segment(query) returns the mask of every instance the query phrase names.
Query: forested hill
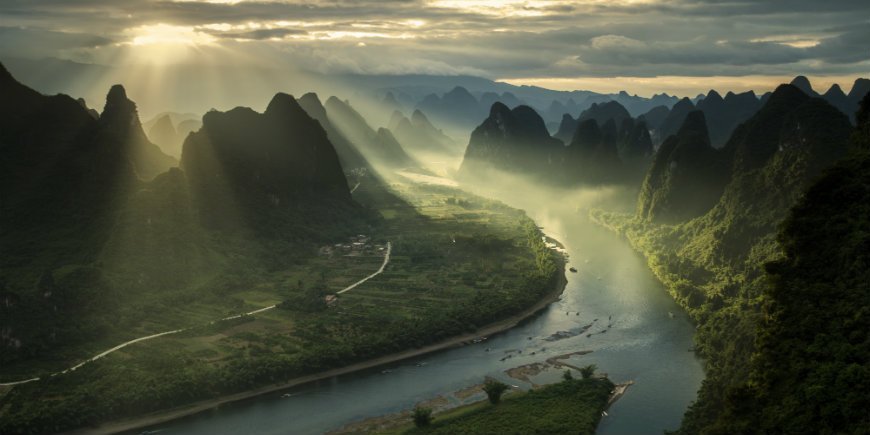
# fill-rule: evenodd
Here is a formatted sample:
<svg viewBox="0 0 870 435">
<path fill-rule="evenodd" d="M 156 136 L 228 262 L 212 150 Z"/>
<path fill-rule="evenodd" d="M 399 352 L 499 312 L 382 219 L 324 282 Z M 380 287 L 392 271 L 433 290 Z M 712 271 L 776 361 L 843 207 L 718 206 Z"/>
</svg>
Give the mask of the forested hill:
<svg viewBox="0 0 870 435">
<path fill-rule="evenodd" d="M 707 375 L 696 401 L 686 414 L 680 433 L 746 433 L 763 432 L 758 426 L 768 415 L 757 414 L 747 397 L 747 385 L 757 385 L 764 378 L 770 368 L 750 365 L 765 359 L 755 352 L 764 352 L 764 336 L 767 330 L 796 331 L 792 326 L 779 323 L 769 310 L 769 278 L 763 265 L 783 258 L 782 246 L 776 241 L 779 226 L 823 170 L 847 155 L 852 129 L 846 116 L 821 99 L 808 96 L 793 86 L 782 85 L 755 115 L 737 128 L 724 148 L 718 152 L 728 168 L 727 183 L 710 208 L 696 217 L 674 218 L 665 224 L 646 214 L 631 216 L 600 212 L 593 213 L 594 219 L 623 233 L 638 250 L 645 254 L 652 269 L 699 325 L 695 348 L 706 359 Z M 783 403 L 788 398 L 803 400 L 792 391 L 770 395 L 772 402 Z M 654 188 L 642 192 L 640 211 L 646 210 L 643 204 L 660 193 Z M 815 415 L 812 409 L 796 409 L 794 414 Z M 800 298 L 791 303 L 811 305 L 817 302 Z M 779 364 L 789 358 L 779 354 L 772 354 Z M 674 179 L 674 183 L 693 183 L 692 178 Z M 670 185 L 671 194 L 679 194 L 679 186 Z M 819 352 L 837 352 L 834 348 L 821 347 Z M 807 381 L 799 376 L 794 382 L 805 386 Z M 804 332 L 807 339 L 812 339 L 814 333 Z M 670 198 L 688 202 L 692 198 Z M 743 418 L 732 417 L 739 412 Z"/>
<path fill-rule="evenodd" d="M 765 266 L 770 281 L 762 296 L 762 318 L 759 324 L 748 380 L 731 388 L 724 401 L 722 413 L 704 429 L 710 433 L 865 433 L 870 426 L 870 396 L 866 395 L 870 387 L 870 264 L 870 120 L 870 93 L 857 117 L 859 125 L 853 137 L 853 154 L 827 170 L 807 191 L 783 223 L 778 239 L 785 256 Z"/>
<path fill-rule="evenodd" d="M 870 183 L 870 155 L 867 150 L 832 167 L 811 187 L 786 220 L 777 239 L 785 252 L 785 258 L 765 265 L 771 280 L 762 297 L 763 313 L 756 340 L 757 350 L 753 357 L 748 381 L 732 388 L 726 397 L 722 414 L 708 428 L 709 433 L 865 433 L 870 426 L 870 395 L 870 311 Z"/>
</svg>

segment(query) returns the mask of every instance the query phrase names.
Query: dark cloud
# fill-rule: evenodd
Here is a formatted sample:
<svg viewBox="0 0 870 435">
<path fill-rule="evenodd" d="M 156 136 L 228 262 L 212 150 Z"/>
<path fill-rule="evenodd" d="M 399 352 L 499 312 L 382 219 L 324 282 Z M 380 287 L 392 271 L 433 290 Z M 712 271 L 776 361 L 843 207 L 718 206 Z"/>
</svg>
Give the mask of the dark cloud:
<svg viewBox="0 0 870 435">
<path fill-rule="evenodd" d="M 262 40 L 276 38 L 282 38 L 289 35 L 304 35 L 308 32 L 299 29 L 279 28 L 274 28 L 272 29 L 259 29 L 247 31 L 231 31 L 223 32 L 212 30 L 207 30 L 206 32 L 218 37 L 225 38 L 251 40 Z"/>
<path fill-rule="evenodd" d="M 13 27 L 0 27 L 0 53 L 9 56 L 17 56 L 42 57 L 54 55 L 57 50 L 70 50 L 100 47 L 113 43 L 111 39 L 101 36 L 83 33 L 67 32 L 61 32 L 43 29 L 37 29 Z"/>
<path fill-rule="evenodd" d="M 814 0 L 688 0 L 630 3 L 567 1 L 527 1 L 497 11 L 485 7 L 463 8 L 434 7 L 429 0 L 244 1 L 233 4 L 193 1 L 147 0 L 5 0 L 0 3 L 0 13 L 9 26 L 25 26 L 27 30 L 0 32 L 0 48 L 5 52 L 19 50 L 21 55 L 36 53 L 74 58 L 88 47 L 103 46 L 130 38 L 129 29 L 159 23 L 190 27 L 213 36 L 223 45 L 246 39 L 248 45 L 235 48 L 262 53 L 279 53 L 321 72 L 473 72 L 495 77 L 533 77 L 792 74 L 864 74 L 870 70 L 870 52 L 865 41 L 870 40 L 870 1 Z M 278 20 L 304 24 L 277 25 Z"/>
</svg>

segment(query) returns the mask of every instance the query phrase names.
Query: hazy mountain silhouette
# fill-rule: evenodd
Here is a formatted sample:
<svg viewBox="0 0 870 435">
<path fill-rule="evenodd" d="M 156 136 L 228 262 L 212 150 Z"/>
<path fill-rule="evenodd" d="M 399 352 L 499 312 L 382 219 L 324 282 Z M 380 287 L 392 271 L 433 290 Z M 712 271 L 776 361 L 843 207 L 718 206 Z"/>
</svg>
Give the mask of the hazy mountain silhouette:
<svg viewBox="0 0 870 435">
<path fill-rule="evenodd" d="M 346 101 L 342 101 L 333 96 L 328 99 L 324 107 L 331 123 L 362 153 L 366 160 L 372 163 L 398 167 L 413 165 L 413 160 L 391 135 L 380 134 L 371 128 L 364 118 Z"/>
<path fill-rule="evenodd" d="M 666 139 L 670 136 L 677 133 L 684 122 L 689 112 L 695 110 L 695 106 L 690 99 L 684 97 L 675 104 L 660 125 L 657 136 L 654 140 L 658 139 L 658 140 L 662 141 Z"/>
<path fill-rule="evenodd" d="M 204 115 L 202 129 L 189 136 L 184 143 L 182 165 L 191 186 L 192 193 L 200 208 L 200 214 L 208 224 L 233 224 L 222 219 L 240 217 L 250 222 L 255 215 L 274 209 L 298 207 L 302 204 L 333 202 L 351 203 L 349 189 L 336 152 L 320 123 L 308 115 L 292 96 L 279 92 L 273 97 L 264 113 L 258 113 L 249 108 L 238 107 L 227 112 L 211 111 Z"/>
<path fill-rule="evenodd" d="M 729 166 L 726 157 L 711 146 L 704 112 L 696 110 L 689 113 L 677 134 L 667 138 L 658 151 L 642 185 L 639 197 L 638 213 L 641 218 L 659 222 L 670 223 L 684 221 L 704 214 L 715 204 L 721 194 L 728 179 Z"/>
<path fill-rule="evenodd" d="M 624 120 L 632 117 L 622 105 L 615 101 L 609 101 L 604 103 L 594 103 L 580 114 L 576 120 L 572 119 L 570 116 L 563 116 L 562 121 L 557 132 L 554 136 L 567 144 L 571 142 L 574 136 L 575 131 L 580 122 L 591 119 L 596 121 L 602 127 L 607 121 L 612 119 L 617 126 L 621 126 Z"/>
<path fill-rule="evenodd" d="M 553 178 L 549 171 L 560 157 L 564 147 L 558 140 L 550 137 L 543 120 L 531 107 L 521 105 L 511 110 L 502 103 L 495 103 L 491 108 L 489 116 L 473 131 L 459 172 L 460 176 L 475 174 L 477 170 L 491 168 L 536 176 Z"/>
<path fill-rule="evenodd" d="M 352 170 L 356 168 L 366 168 L 371 169 L 368 161 L 363 156 L 360 151 L 332 122 L 329 118 L 326 111 L 319 98 L 316 93 L 307 93 L 301 97 L 297 101 L 307 114 L 319 122 L 326 132 L 327 136 L 337 152 L 342 167 L 345 171 Z"/>
<path fill-rule="evenodd" d="M 797 88 L 803 92 L 807 95 L 813 97 L 818 96 L 818 93 L 816 93 L 807 77 L 800 75 L 802 76 L 797 76 L 789 83 L 793 86 Z"/>
<path fill-rule="evenodd" d="M 118 217 L 131 195 L 148 189 L 148 180 L 176 163 L 146 139 L 138 119 L 135 104 L 127 98 L 123 87 L 116 85 L 108 93 L 102 114 L 96 117 L 86 105 L 66 95 L 45 96 L 19 83 L 0 65 L 0 208 L 0 268 L 4 291 L 15 295 L 16 305 L 5 307 L 0 323 L 5 335 L 18 343 L 10 348 L 6 339 L 0 340 L 2 361 L 13 360 L 23 355 L 36 355 L 50 345 L 90 339 L 99 327 L 80 319 L 93 300 L 107 298 L 106 283 L 99 268 L 102 248 L 118 228 Z M 51 271 L 62 267 L 63 271 L 56 284 Z M 137 226 L 147 225 L 147 221 L 139 220 Z"/>
<path fill-rule="evenodd" d="M 709 130 L 711 144 L 716 148 L 721 148 L 727 142 L 736 126 L 743 122 L 755 113 L 762 106 L 752 91 L 739 94 L 729 92 L 724 99 L 714 90 L 710 90 L 707 95 L 696 104 L 696 108 L 704 113 Z"/>
<path fill-rule="evenodd" d="M 482 116 L 483 110 L 477 100 L 465 87 L 457 86 L 440 97 L 435 96 L 432 98 L 428 97 L 418 104 L 417 108 L 430 115 L 441 122 L 445 122 L 459 126 L 466 126 L 476 124 Z"/>
<path fill-rule="evenodd" d="M 599 183 L 612 182 L 621 172 L 621 164 L 618 154 L 615 122 L 610 118 L 601 129 L 595 119 L 590 118 L 580 122 L 570 143 L 564 152 L 564 162 L 566 177 L 569 183 Z"/>
<path fill-rule="evenodd" d="M 623 119 L 618 131 L 617 145 L 619 157 L 622 162 L 631 173 L 636 173 L 642 177 L 649 161 L 653 154 L 653 144 L 648 127 L 643 119 L 635 121 L 631 117 Z"/>
<path fill-rule="evenodd" d="M 184 141 L 191 132 L 198 130 L 201 126 L 201 122 L 197 116 L 192 114 L 182 114 L 170 112 L 164 112 L 157 115 L 149 121 L 143 123 L 143 128 L 146 132 L 149 139 L 159 146 L 164 153 L 177 158 L 181 158 L 182 146 Z"/>
<path fill-rule="evenodd" d="M 399 112 L 394 112 L 389 123 L 389 128 L 394 134 L 398 141 L 406 148 L 413 151 L 455 153 L 457 147 L 454 141 L 434 126 L 420 110 L 415 110 L 409 119 Z"/>
<path fill-rule="evenodd" d="M 653 108 L 638 117 L 638 120 L 642 120 L 647 124 L 648 128 L 654 132 L 660 129 L 661 125 L 669 114 L 670 110 L 667 106 L 660 105 Z"/>
</svg>

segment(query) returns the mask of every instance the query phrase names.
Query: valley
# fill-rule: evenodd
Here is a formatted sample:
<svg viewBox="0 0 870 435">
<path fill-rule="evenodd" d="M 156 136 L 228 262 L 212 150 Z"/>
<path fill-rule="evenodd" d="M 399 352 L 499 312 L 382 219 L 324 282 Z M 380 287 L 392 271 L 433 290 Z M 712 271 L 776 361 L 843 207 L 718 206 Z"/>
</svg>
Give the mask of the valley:
<svg viewBox="0 0 870 435">
<path fill-rule="evenodd" d="M 304 4 L 290 1 L 138 1 L 111 5 L 95 0 L 47 14 L 41 2 L 0 5 L 0 12 L 21 27 L 0 27 L 0 395 L 0 434 L 82 433 L 291 434 L 541 433 L 719 435 L 742 434 L 864 434 L 870 426 L 870 338 L 870 83 L 860 51 L 863 32 L 851 14 L 867 7 L 841 4 L 813 19 L 853 25 L 816 27 L 818 34 L 775 36 L 759 30 L 785 13 L 776 5 L 633 2 L 611 6 L 554 2 L 433 2 Z M 709 36 L 677 35 L 690 21 L 670 21 L 667 14 L 711 17 L 709 7 L 745 21 L 739 31 L 708 18 Z M 620 18 L 583 34 L 560 16 Z M 75 25 L 107 11 L 114 17 L 96 36 Z M 53 58 L 18 50 L 18 46 L 56 46 Z M 65 22 L 57 31 L 30 26 L 30 22 Z M 803 5 L 788 13 L 797 18 L 818 6 Z M 471 23 L 484 30 L 454 40 Z M 594 82 L 594 91 L 573 87 Z"/>
</svg>

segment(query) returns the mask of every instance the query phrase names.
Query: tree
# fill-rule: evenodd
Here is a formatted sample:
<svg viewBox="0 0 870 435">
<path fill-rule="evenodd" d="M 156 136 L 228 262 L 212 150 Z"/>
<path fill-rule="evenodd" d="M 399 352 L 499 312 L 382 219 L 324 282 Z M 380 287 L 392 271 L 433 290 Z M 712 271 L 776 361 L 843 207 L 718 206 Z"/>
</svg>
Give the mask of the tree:
<svg viewBox="0 0 870 435">
<path fill-rule="evenodd" d="M 492 404 L 499 404 L 502 394 L 509 388 L 507 384 L 491 379 L 487 379 L 484 384 L 483 391 L 486 393 L 489 400 Z"/>
<path fill-rule="evenodd" d="M 574 379 L 572 372 L 569 370 L 565 370 L 563 374 L 563 379 L 566 381 L 570 381 Z"/>
<path fill-rule="evenodd" d="M 587 379 L 591 378 L 594 374 L 597 368 L 598 367 L 594 364 L 590 364 L 580 369 L 581 373 L 583 379 Z"/>
<path fill-rule="evenodd" d="M 416 427 L 424 427 L 429 425 L 432 421 L 432 409 L 424 407 L 416 407 L 414 410 L 412 415 L 414 423 Z"/>
</svg>

